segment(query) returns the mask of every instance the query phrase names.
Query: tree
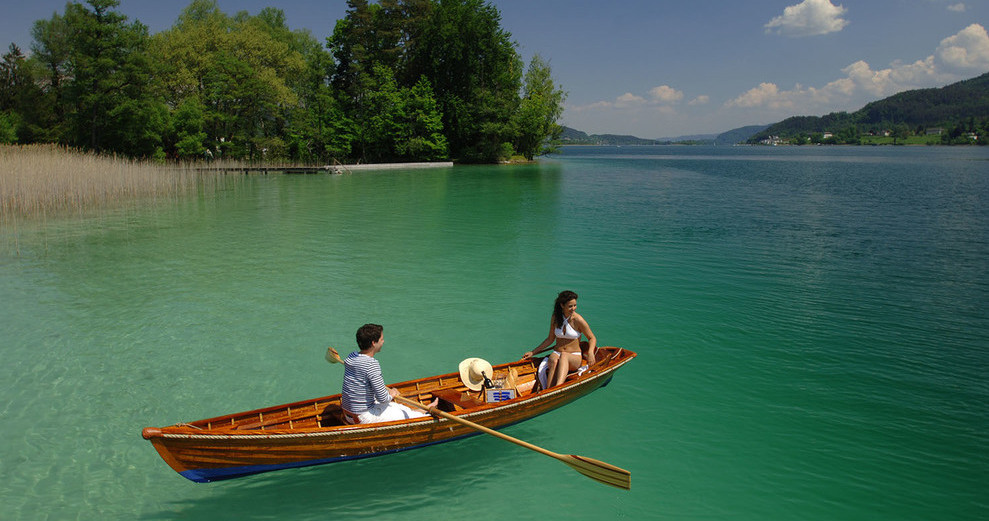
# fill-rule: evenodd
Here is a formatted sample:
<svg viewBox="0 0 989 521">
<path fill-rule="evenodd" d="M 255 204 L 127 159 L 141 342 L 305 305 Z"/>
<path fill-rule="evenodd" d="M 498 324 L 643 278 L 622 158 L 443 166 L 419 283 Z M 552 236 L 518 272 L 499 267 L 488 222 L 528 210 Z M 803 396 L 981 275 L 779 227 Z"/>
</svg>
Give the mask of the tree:
<svg viewBox="0 0 989 521">
<path fill-rule="evenodd" d="M 403 89 L 401 100 L 401 119 L 394 151 L 399 158 L 409 161 L 432 161 L 446 159 L 448 150 L 446 138 L 443 134 L 442 116 L 430 84 L 424 76 L 411 88 Z"/>
<path fill-rule="evenodd" d="M 200 100 L 196 97 L 187 97 L 175 111 L 172 118 L 173 126 L 175 155 L 179 158 L 185 159 L 200 158 L 206 154 L 207 150 L 205 146 L 207 135 L 203 130 L 204 116 L 204 108 Z"/>
<path fill-rule="evenodd" d="M 354 115 L 356 129 L 355 150 L 359 152 L 362 161 L 377 162 L 398 160 L 409 161 L 418 161 L 440 159 L 446 156 L 446 139 L 442 134 L 442 121 L 429 83 L 424 77 L 411 88 L 400 88 L 392 70 L 384 65 L 376 65 L 369 81 L 368 89 L 359 106 L 360 111 Z"/>
<path fill-rule="evenodd" d="M 858 129 L 855 125 L 847 125 L 834 135 L 836 143 L 847 144 L 860 144 L 860 135 Z"/>
<path fill-rule="evenodd" d="M 345 18 L 338 21 L 331 36 L 326 41 L 338 65 L 333 76 L 333 85 L 345 100 L 359 100 L 367 83 L 374 74 L 375 67 L 382 66 L 395 72 L 405 59 L 404 50 L 408 39 L 404 31 L 408 28 L 406 21 L 406 11 L 397 0 L 381 0 L 376 4 L 363 0 L 347 0 L 348 9 Z"/>
<path fill-rule="evenodd" d="M 309 34 L 299 35 L 296 40 L 296 47 L 303 56 L 305 67 L 301 74 L 290 79 L 290 86 L 298 97 L 298 104 L 288 108 L 287 125 L 285 129 L 289 157 L 298 160 L 324 163 L 346 157 L 351 154 L 354 129 L 352 121 L 344 112 L 330 84 L 335 68 L 332 55 Z"/>
<path fill-rule="evenodd" d="M 44 107 L 41 101 L 41 91 L 35 83 L 33 68 L 17 45 L 12 43 L 0 62 L 0 114 L 3 118 L 3 127 L 1 140 L 8 143 L 19 142 L 33 142 L 35 137 L 34 123 L 38 118 L 39 111 Z"/>
<path fill-rule="evenodd" d="M 17 118 L 16 114 L 9 112 L 0 112 L 0 144 L 9 144 L 17 142 Z"/>
<path fill-rule="evenodd" d="M 893 144 L 896 145 L 898 139 L 905 140 L 910 136 L 910 131 L 909 127 L 905 124 L 900 124 L 894 125 L 892 132 Z"/>
<path fill-rule="evenodd" d="M 55 12 L 49 20 L 37 20 L 32 27 L 33 42 L 31 46 L 32 52 L 31 60 L 40 72 L 37 76 L 41 92 L 41 101 L 38 105 L 37 117 L 29 123 L 34 135 L 32 140 L 54 142 L 63 140 L 67 133 L 65 90 L 65 84 L 71 80 L 69 29 L 64 17 Z"/>
<path fill-rule="evenodd" d="M 565 94 L 562 90 L 556 88 L 552 79 L 550 67 L 538 54 L 532 58 L 523 80 L 522 100 L 515 119 L 516 133 L 515 150 L 527 159 L 532 160 L 535 156 L 553 152 L 559 149 L 559 141 L 563 128 L 557 122 L 562 114 Z"/>
<path fill-rule="evenodd" d="M 280 10 L 268 8 L 255 18 L 243 13 L 231 18 L 220 11 L 215 0 L 194 0 L 181 14 L 175 26 L 155 36 L 153 46 L 160 73 L 164 78 L 164 95 L 171 109 L 176 110 L 188 97 L 197 97 L 203 107 L 203 130 L 207 135 L 204 143 L 211 148 L 215 147 L 228 157 L 254 159 L 280 157 L 288 154 L 291 140 L 286 135 L 292 110 L 299 104 L 299 98 L 292 86 L 293 79 L 304 74 L 306 66 L 301 49 L 308 44 L 303 36 L 288 29 L 284 24 L 284 15 Z"/>
<path fill-rule="evenodd" d="M 117 0 L 88 0 L 89 9 L 74 1 L 66 5 L 65 23 L 68 30 L 70 82 L 65 93 L 69 109 L 69 134 L 72 144 L 97 151 L 106 149 L 134 155 L 151 156 L 159 146 L 164 124 L 161 102 L 154 98 L 150 87 L 151 69 L 146 50 L 148 39 L 147 27 L 139 22 L 127 24 L 125 16 L 112 10 L 120 4 Z"/>
<path fill-rule="evenodd" d="M 501 28 L 499 11 L 484 0 L 349 0 L 346 18 L 338 22 L 324 49 L 308 31 L 290 31 L 281 10 L 267 7 L 254 17 L 243 11 L 231 17 L 220 11 L 216 0 L 192 0 L 172 27 L 151 37 L 146 26 L 117 12 L 118 0 L 90 0 L 66 4 L 65 12 L 35 23 L 31 58 L 12 48 L 0 69 L 0 108 L 8 114 L 3 121 L 4 140 L 15 126 L 20 140 L 48 140 L 98 151 L 111 151 L 136 156 L 201 157 L 212 151 L 232 158 L 319 161 L 342 158 L 366 161 L 433 160 L 454 157 L 463 162 L 488 162 L 509 158 L 518 148 L 527 158 L 550 151 L 561 129 L 557 123 L 564 94 L 552 82 L 548 64 L 538 57 L 531 63 L 523 85 L 522 63 L 510 34 Z"/>
<path fill-rule="evenodd" d="M 26 59 L 17 44 L 11 43 L 8 52 L 2 56 L 0 63 L 0 111 L 12 111 L 17 109 L 18 99 L 26 84 L 30 82 L 25 64 Z"/>
<path fill-rule="evenodd" d="M 438 0 L 421 26 L 415 28 L 417 41 L 409 47 L 410 54 L 407 59 L 409 70 L 429 79 L 438 100 L 451 155 L 464 162 L 481 162 L 505 159 L 511 152 L 513 137 L 513 116 L 518 107 L 523 65 L 509 34 L 500 27 L 500 14 L 496 8 L 482 0 Z"/>
</svg>

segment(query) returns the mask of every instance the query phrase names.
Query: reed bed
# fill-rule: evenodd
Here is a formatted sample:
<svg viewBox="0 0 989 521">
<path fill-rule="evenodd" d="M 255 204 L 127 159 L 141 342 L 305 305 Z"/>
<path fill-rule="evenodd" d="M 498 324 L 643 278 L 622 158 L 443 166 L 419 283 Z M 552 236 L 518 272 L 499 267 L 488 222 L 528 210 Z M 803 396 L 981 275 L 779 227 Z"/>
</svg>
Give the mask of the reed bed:
<svg viewBox="0 0 989 521">
<path fill-rule="evenodd" d="M 81 152 L 54 145 L 2 145 L 0 149 L 0 220 L 68 215 L 75 213 L 83 215 L 99 210 L 138 200 L 154 201 L 196 191 L 205 185 L 212 185 L 218 173 L 201 170 L 201 164 L 161 164 Z"/>
</svg>

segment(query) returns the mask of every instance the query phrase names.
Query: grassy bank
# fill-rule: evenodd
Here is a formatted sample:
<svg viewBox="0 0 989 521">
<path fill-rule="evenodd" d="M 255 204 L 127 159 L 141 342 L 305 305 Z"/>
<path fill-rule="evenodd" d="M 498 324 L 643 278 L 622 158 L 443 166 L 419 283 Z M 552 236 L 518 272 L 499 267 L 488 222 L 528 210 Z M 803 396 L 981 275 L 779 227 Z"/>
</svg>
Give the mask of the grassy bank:
<svg viewBox="0 0 989 521">
<path fill-rule="evenodd" d="M 896 139 L 894 144 L 894 138 L 885 136 L 861 136 L 861 145 L 891 145 L 895 144 L 902 145 L 929 145 L 927 146 L 942 145 L 940 135 L 913 135 L 906 138 L 902 138 Z"/>
<path fill-rule="evenodd" d="M 82 214 L 139 200 L 153 201 L 196 191 L 202 186 L 212 184 L 209 180 L 217 175 L 200 173 L 195 165 L 159 164 L 80 152 L 52 145 L 32 145 L 26 146 L 0 145 L 0 221 L 22 218 L 44 217 L 76 213 Z"/>
</svg>

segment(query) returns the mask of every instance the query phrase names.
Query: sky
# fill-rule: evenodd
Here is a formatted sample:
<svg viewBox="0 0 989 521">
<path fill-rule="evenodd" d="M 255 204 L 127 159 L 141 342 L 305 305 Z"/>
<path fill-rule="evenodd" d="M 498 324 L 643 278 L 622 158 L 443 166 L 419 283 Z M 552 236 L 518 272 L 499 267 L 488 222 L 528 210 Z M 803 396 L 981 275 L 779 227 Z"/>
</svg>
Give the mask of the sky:
<svg viewBox="0 0 989 521">
<path fill-rule="evenodd" d="M 555 83 L 568 94 L 561 123 L 589 134 L 626 134 L 653 139 L 719 133 L 746 125 L 770 124 L 792 116 L 858 110 L 866 104 L 905 90 L 943 86 L 989 72 L 989 0 L 678 0 L 490 0 L 501 12 L 503 28 L 510 33 L 526 63 L 537 54 L 550 63 Z M 306 29 L 322 41 L 346 11 L 345 0 L 218 0 L 219 8 L 230 15 L 242 10 L 254 14 L 268 6 L 282 9 L 291 29 Z M 65 0 L 1 1 L 0 46 L 14 42 L 29 54 L 32 22 L 64 12 Z M 171 28 L 187 1 L 122 0 L 118 10 L 132 20 L 141 20 L 153 33 Z"/>
</svg>

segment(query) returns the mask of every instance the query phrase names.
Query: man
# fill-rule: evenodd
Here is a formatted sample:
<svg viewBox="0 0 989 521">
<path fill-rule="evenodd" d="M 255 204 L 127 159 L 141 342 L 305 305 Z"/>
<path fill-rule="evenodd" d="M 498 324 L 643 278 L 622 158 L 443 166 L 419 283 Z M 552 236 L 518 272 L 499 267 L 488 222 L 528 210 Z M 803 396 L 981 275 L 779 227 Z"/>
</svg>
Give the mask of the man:
<svg viewBox="0 0 989 521">
<path fill-rule="evenodd" d="M 387 387 L 384 382 L 380 366 L 375 356 L 381 349 L 384 342 L 383 335 L 383 326 L 375 324 L 365 324 L 355 333 L 359 350 L 351 353 L 344 361 L 345 369 L 342 388 L 342 406 L 345 412 L 344 416 L 349 421 L 363 424 L 399 420 L 427 416 L 427 414 L 392 401 L 393 397 L 401 395 L 397 389 Z M 430 407 L 437 405 L 438 400 L 434 400 Z"/>
</svg>

